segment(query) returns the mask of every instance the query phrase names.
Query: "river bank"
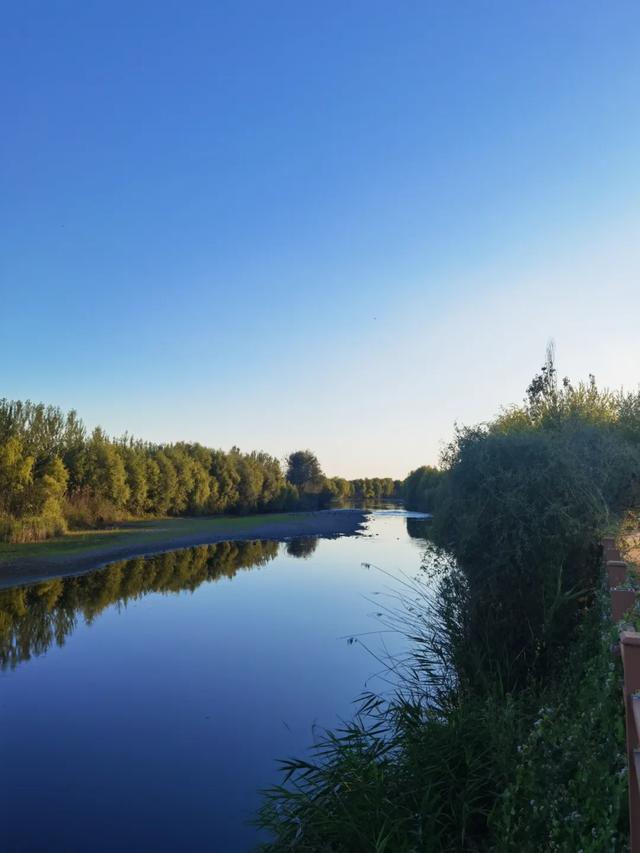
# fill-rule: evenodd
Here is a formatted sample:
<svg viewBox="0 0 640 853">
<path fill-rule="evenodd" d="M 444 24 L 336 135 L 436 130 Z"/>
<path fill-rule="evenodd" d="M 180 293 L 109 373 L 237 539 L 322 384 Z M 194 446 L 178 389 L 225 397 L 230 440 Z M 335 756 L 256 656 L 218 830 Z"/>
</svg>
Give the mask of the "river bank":
<svg viewBox="0 0 640 853">
<path fill-rule="evenodd" d="M 130 523 L 110 530 L 75 532 L 59 538 L 29 545 L 0 545 L 0 589 L 60 577 L 85 573 L 114 561 L 229 540 L 239 541 L 256 540 L 282 540 L 302 536 L 334 537 L 355 535 L 360 532 L 366 517 L 366 511 L 349 509 L 247 516 L 243 517 L 173 518 Z"/>
</svg>

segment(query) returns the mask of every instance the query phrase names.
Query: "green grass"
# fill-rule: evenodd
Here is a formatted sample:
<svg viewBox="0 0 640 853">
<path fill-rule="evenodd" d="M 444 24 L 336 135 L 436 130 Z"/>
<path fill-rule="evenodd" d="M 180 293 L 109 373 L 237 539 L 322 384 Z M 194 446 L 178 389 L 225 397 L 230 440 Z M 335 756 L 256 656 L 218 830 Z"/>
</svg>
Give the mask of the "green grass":
<svg viewBox="0 0 640 853">
<path fill-rule="evenodd" d="M 178 538 L 208 534 L 216 535 L 223 534 L 231 538 L 239 534 L 244 534 L 267 524 L 285 522 L 292 524 L 302 524 L 308 517 L 309 513 L 275 513 L 236 517 L 213 517 L 167 518 L 129 522 L 107 530 L 74 531 L 62 536 L 37 543 L 19 544 L 0 543 L 0 562 L 10 562 L 14 564 L 23 560 L 50 560 L 71 555 L 79 555 L 102 548 L 119 547 L 129 545 L 155 544 Z"/>
</svg>

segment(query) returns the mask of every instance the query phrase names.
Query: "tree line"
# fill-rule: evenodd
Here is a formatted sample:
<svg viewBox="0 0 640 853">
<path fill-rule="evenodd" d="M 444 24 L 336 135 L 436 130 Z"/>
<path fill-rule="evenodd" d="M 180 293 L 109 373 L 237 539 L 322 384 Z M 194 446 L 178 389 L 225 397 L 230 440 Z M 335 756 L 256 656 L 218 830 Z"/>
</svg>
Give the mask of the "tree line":
<svg viewBox="0 0 640 853">
<path fill-rule="evenodd" d="M 4 399 L 0 401 L 0 539 L 16 542 L 34 541 L 61 534 L 70 528 L 87 528 L 134 518 L 231 513 L 246 513 L 325 508 L 335 502 L 386 497 L 398 492 L 399 484 L 389 479 L 349 480 L 325 477 L 315 455 L 307 450 L 290 453 L 285 470 L 278 459 L 263 451 L 243 452 L 235 446 L 229 451 L 208 448 L 196 443 L 154 444 L 127 436 L 112 439 L 99 427 L 89 433 L 75 411 L 63 413 L 58 407 Z"/>
</svg>

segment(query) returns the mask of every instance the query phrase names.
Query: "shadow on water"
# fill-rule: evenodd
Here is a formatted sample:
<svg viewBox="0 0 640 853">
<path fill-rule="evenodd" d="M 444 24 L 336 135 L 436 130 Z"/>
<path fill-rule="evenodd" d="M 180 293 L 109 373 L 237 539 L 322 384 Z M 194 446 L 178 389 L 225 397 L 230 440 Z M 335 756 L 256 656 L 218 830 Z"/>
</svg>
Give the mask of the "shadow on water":
<svg viewBox="0 0 640 853">
<path fill-rule="evenodd" d="M 273 541 L 248 541 L 244 542 L 223 542 L 171 552 L 149 558 L 141 557 L 116 563 L 82 576 L 58 578 L 37 584 L 0 590 L 0 669 L 8 669 L 44 653 L 54 644 L 61 646 L 74 630 L 80 616 L 89 624 L 104 610 L 115 603 L 122 605 L 152 593 L 174 593 L 184 590 L 194 591 L 203 583 L 234 577 L 239 570 L 256 568 L 264 565 L 277 556 L 280 543 Z M 308 556 L 316 548 L 317 540 L 309 537 L 295 547 L 302 549 L 294 556 Z"/>
</svg>

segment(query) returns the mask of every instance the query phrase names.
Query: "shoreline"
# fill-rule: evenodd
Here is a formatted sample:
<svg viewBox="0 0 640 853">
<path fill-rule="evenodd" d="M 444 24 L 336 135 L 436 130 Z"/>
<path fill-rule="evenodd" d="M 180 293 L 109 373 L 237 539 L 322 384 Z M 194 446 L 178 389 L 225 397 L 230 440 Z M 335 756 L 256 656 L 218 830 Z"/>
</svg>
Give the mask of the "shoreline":
<svg viewBox="0 0 640 853">
<path fill-rule="evenodd" d="M 147 541 L 109 543 L 72 553 L 62 552 L 51 556 L 35 557 L 26 556 L 4 561 L 0 558 L 0 589 L 33 584 L 56 578 L 81 575 L 104 567 L 110 563 L 142 556 L 148 557 L 167 552 L 224 541 L 285 541 L 292 538 L 307 537 L 333 538 L 361 535 L 367 515 L 367 511 L 354 509 L 342 509 L 282 514 L 240 517 L 244 530 L 238 529 L 238 517 L 208 519 L 211 523 L 210 530 L 206 528 L 207 519 L 200 519 L 202 530 L 180 535 L 178 523 L 173 525 L 176 529 L 171 536 L 173 518 L 165 521 L 170 527 L 165 536 L 150 535 Z M 119 535 L 126 538 L 126 532 Z"/>
</svg>

